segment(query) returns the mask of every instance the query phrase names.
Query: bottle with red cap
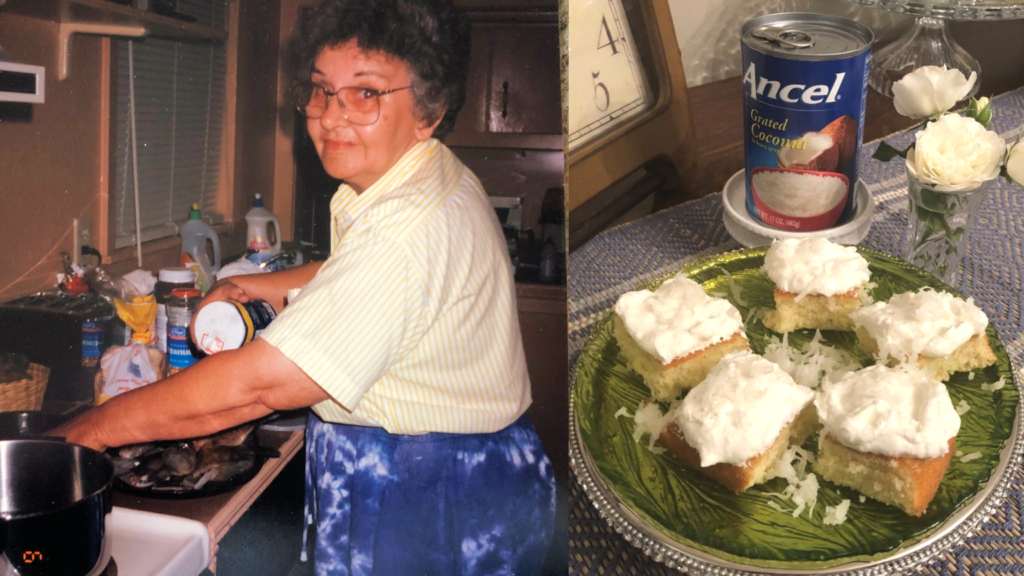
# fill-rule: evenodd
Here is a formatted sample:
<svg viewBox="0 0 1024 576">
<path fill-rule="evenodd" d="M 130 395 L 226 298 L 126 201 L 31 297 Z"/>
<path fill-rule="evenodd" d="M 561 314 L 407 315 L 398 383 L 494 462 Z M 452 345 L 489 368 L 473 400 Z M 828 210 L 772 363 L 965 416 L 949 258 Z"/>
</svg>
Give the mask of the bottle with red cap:
<svg viewBox="0 0 1024 576">
<path fill-rule="evenodd" d="M 192 365 L 198 360 L 193 354 L 189 344 L 188 327 L 201 299 L 201 294 L 199 290 L 194 288 L 176 288 L 171 291 L 171 295 L 166 305 L 167 315 L 167 349 L 170 376 Z"/>
</svg>

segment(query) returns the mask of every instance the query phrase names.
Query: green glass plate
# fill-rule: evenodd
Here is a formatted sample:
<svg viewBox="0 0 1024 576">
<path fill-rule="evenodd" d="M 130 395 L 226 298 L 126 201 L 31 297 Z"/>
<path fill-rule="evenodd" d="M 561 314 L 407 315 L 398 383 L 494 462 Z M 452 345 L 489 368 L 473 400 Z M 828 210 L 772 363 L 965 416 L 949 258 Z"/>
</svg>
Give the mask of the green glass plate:
<svg viewBox="0 0 1024 576">
<path fill-rule="evenodd" d="M 955 374 L 947 384 L 954 406 L 965 400 L 971 409 L 963 415 L 956 450 L 965 454 L 980 453 L 982 457 L 966 462 L 955 456 L 927 512 L 919 519 L 868 498 L 861 504 L 858 492 L 822 480 L 816 508 L 795 518 L 768 505 L 771 500 L 792 511 L 793 504 L 768 495 L 782 491 L 787 482 L 778 478 L 737 495 L 668 455 L 649 452 L 646 437 L 636 444 L 632 418 L 614 416 L 621 407 L 633 412 L 650 393 L 641 378 L 623 365 L 609 315 L 597 323 L 582 351 L 573 380 L 574 428 L 586 451 L 584 460 L 610 489 L 628 521 L 615 529 L 627 533 L 634 524 L 663 542 L 716 564 L 720 560 L 729 566 L 808 571 L 839 566 L 871 566 L 916 545 L 948 534 L 988 494 L 1004 471 L 1015 444 L 1019 393 L 1005 348 L 990 324 L 987 335 L 999 362 L 980 372 Z M 719 255 L 691 263 L 681 270 L 710 293 L 726 296 L 747 320 L 746 330 L 752 349 L 761 354 L 772 333 L 751 313 L 753 308 L 774 309 L 773 284 L 762 269 L 765 247 Z M 859 248 L 871 267 L 874 299 L 887 300 L 894 294 L 927 286 L 957 294 L 953 289 L 902 260 L 875 251 Z M 866 366 L 872 362 L 859 348 L 852 332 L 824 331 L 825 342 L 850 352 Z M 844 499 L 852 500 L 846 523 L 835 526 L 824 525 L 825 505 L 837 506 Z M 812 330 L 790 333 L 790 343 L 803 345 L 814 335 Z M 1004 379 L 1005 386 L 997 391 L 982 391 L 979 385 Z M 739 288 L 741 305 L 730 290 L 729 275 Z M 653 289 L 670 276 L 643 286 Z M 625 534 L 634 544 L 645 540 Z M 816 436 L 805 447 L 816 446 Z"/>
</svg>

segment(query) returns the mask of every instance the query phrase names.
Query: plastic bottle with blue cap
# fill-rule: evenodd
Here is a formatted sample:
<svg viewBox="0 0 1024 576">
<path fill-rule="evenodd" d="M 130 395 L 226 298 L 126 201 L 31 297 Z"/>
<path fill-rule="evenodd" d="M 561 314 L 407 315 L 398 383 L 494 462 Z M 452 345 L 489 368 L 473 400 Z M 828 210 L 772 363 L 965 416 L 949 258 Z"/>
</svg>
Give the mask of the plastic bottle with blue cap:
<svg viewBox="0 0 1024 576">
<path fill-rule="evenodd" d="M 245 217 L 247 224 L 247 247 L 251 253 L 248 258 L 251 262 L 259 264 L 268 260 L 281 252 L 280 225 L 278 220 L 274 214 L 265 208 L 260 194 L 256 194 L 253 202 L 253 206 L 247 213 Z"/>
</svg>

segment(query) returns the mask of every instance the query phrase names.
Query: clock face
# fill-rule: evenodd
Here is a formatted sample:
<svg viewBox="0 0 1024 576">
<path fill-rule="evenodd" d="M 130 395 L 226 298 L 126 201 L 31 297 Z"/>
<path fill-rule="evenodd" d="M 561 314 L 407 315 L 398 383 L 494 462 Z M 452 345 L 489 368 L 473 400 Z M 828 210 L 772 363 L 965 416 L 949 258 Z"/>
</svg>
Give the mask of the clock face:
<svg viewBox="0 0 1024 576">
<path fill-rule="evenodd" d="M 607 134 L 651 108 L 654 100 L 623 5 L 623 0 L 569 0 L 567 41 L 568 45 L 568 101 L 567 105 L 568 149 L 572 151 L 602 135 Z"/>
</svg>

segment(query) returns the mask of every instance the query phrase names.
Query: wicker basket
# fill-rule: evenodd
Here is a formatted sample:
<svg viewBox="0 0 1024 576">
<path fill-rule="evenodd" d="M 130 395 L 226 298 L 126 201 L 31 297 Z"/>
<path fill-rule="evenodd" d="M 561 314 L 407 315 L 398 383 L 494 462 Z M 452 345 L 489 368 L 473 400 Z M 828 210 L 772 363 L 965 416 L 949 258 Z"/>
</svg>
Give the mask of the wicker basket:
<svg viewBox="0 0 1024 576">
<path fill-rule="evenodd" d="M 50 371 L 47 367 L 32 363 L 28 370 L 30 378 L 12 382 L 0 384 L 0 411 L 41 410 Z"/>
</svg>

